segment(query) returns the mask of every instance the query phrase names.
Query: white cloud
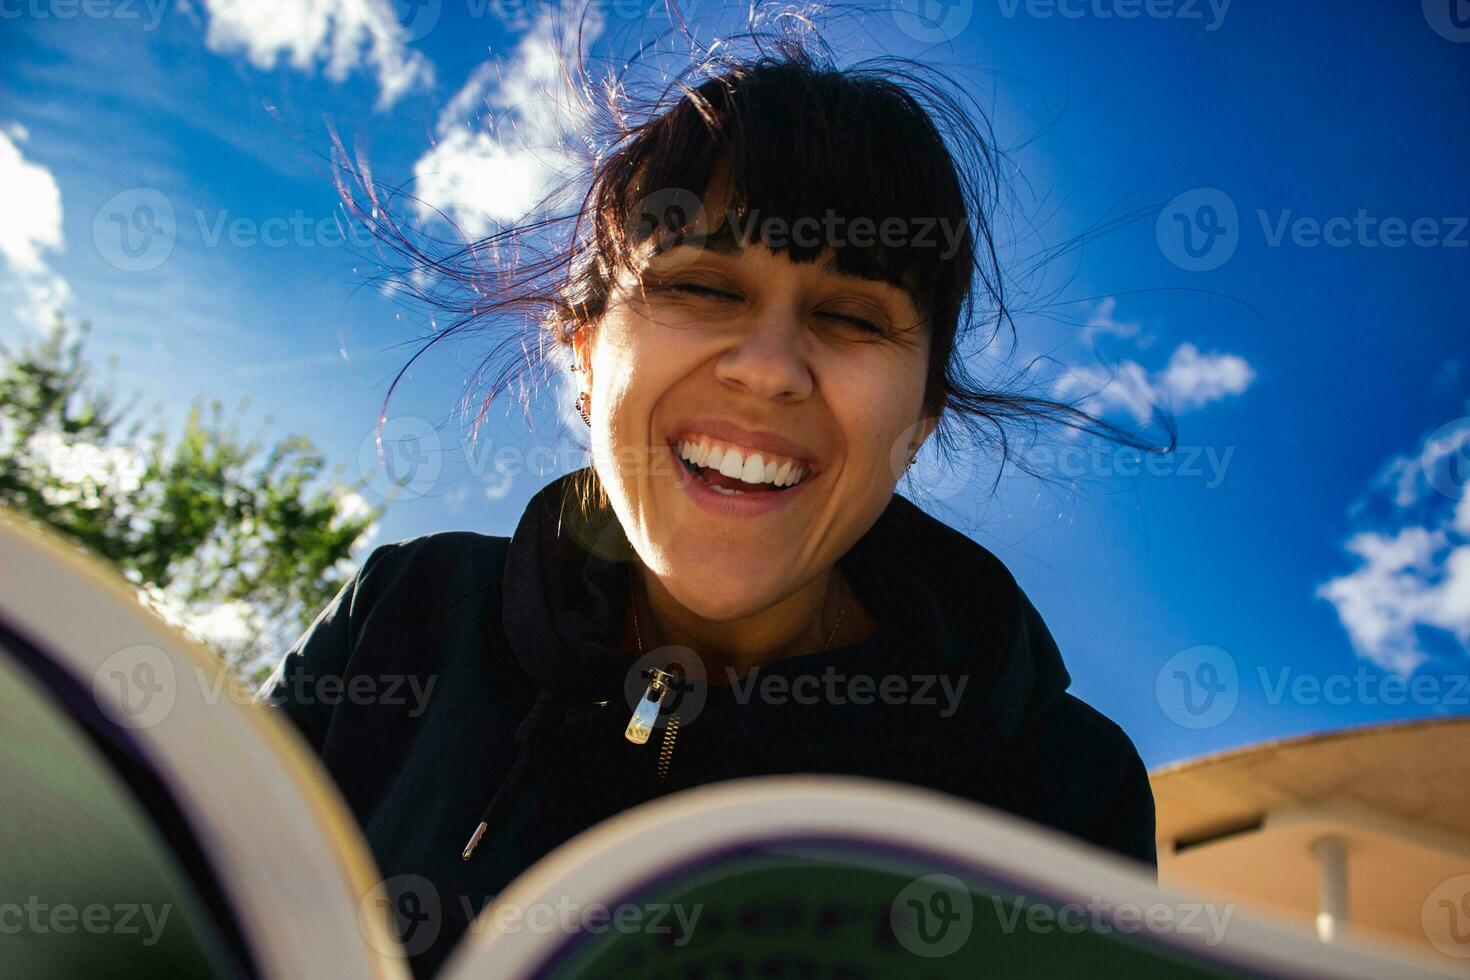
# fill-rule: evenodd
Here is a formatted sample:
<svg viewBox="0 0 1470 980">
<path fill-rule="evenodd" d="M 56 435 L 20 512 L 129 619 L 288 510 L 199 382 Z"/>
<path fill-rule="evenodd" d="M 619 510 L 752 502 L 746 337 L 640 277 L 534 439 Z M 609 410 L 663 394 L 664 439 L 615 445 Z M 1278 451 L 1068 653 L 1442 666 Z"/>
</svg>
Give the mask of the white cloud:
<svg viewBox="0 0 1470 980">
<path fill-rule="evenodd" d="M 71 441 L 55 432 L 41 432 L 32 436 L 24 447 L 25 454 L 46 466 L 55 482 L 42 488 L 43 497 L 51 504 L 58 505 L 80 502 L 87 507 L 101 507 L 102 493 L 125 499 L 140 491 L 148 463 L 141 452 L 125 446 L 107 446 L 81 441 Z"/>
<path fill-rule="evenodd" d="M 1455 639 L 1464 651 L 1470 652 L 1470 494 L 1466 490 L 1464 466 L 1470 442 L 1470 419 L 1461 419 L 1426 438 L 1415 453 L 1389 461 L 1370 491 L 1387 515 L 1387 527 L 1357 532 L 1345 544 L 1345 550 L 1359 560 L 1357 569 L 1319 585 L 1316 595 L 1332 603 L 1357 653 L 1386 669 L 1407 676 L 1433 657 L 1422 643 L 1424 630 L 1442 631 Z"/>
<path fill-rule="evenodd" d="M 1153 382 L 1144 368 L 1134 361 L 1125 360 L 1112 370 L 1099 367 L 1074 367 L 1056 381 L 1054 388 L 1059 397 L 1077 400 L 1084 410 L 1099 416 L 1121 411 L 1130 414 L 1141 424 L 1149 423 L 1156 396 Z"/>
<path fill-rule="evenodd" d="M 374 520 L 351 545 L 348 555 L 338 560 L 332 568 L 337 578 L 344 581 L 351 578 L 361 566 L 376 545 L 381 531 L 381 523 Z"/>
<path fill-rule="evenodd" d="M 48 265 L 48 253 L 59 253 L 64 249 L 61 194 L 55 178 L 46 167 L 25 159 L 19 144 L 27 141 L 30 135 L 22 125 L 13 124 L 0 132 L 0 246 L 0 266 L 5 274 L 5 286 L 8 292 L 18 293 L 19 299 L 16 316 L 19 321 L 41 328 L 49 326 L 56 311 L 71 300 L 71 292 L 67 282 Z"/>
<path fill-rule="evenodd" d="M 1152 373 L 1135 360 L 1123 359 L 1112 368 L 1097 366 L 1073 366 L 1053 384 L 1057 396 L 1078 400 L 1082 408 L 1098 416 L 1123 411 L 1143 426 L 1150 422 L 1155 405 L 1177 412 L 1190 410 L 1245 392 L 1255 380 L 1255 371 L 1244 358 L 1228 353 L 1202 353 L 1193 343 L 1183 343 L 1174 350 L 1165 367 Z M 1116 300 L 1110 296 L 1102 301 L 1082 329 L 1081 338 L 1091 348 L 1099 335 L 1106 334 L 1128 340 L 1141 348 L 1150 345 L 1154 338 L 1142 336 L 1140 324 L 1116 319 Z"/>
<path fill-rule="evenodd" d="M 270 625 L 260 611 L 243 600 L 236 599 L 207 604 L 201 603 L 191 604 L 172 591 L 148 583 L 140 587 L 137 596 L 143 605 L 197 642 L 205 644 L 226 655 L 235 654 L 266 637 L 272 635 Z"/>
<path fill-rule="evenodd" d="M 259 70 L 273 70 L 283 57 L 296 71 L 313 72 L 320 63 L 327 79 L 341 83 L 356 69 L 375 73 L 379 89 L 378 109 L 386 109 L 414 87 L 431 85 L 434 75 L 432 64 L 421 54 L 406 47 L 412 34 L 394 15 L 394 0 L 294 0 L 288 3 L 267 3 L 260 0 L 200 0 L 209 16 L 205 39 L 206 48 L 217 53 L 243 53 Z"/>
<path fill-rule="evenodd" d="M 1443 426 L 1424 439 L 1415 455 L 1398 457 L 1389 462 L 1376 483 L 1379 488 L 1393 487 L 1395 506 L 1406 509 L 1437 487 L 1440 495 L 1460 499 L 1462 512 L 1465 508 L 1465 496 L 1456 492 L 1470 474 L 1470 420 L 1461 419 Z M 1470 531 L 1470 513 L 1467 513 L 1461 531 Z"/>
<path fill-rule="evenodd" d="M 359 521 L 368 517 L 373 513 L 373 505 L 364 497 L 355 491 L 343 491 L 337 496 L 337 512 L 332 522 L 334 527 L 339 527 L 348 523 Z"/>
<path fill-rule="evenodd" d="M 1115 319 L 1116 297 L 1106 297 L 1099 305 L 1083 328 L 1081 334 L 1082 341 L 1090 347 L 1095 346 L 1098 335 L 1108 335 L 1130 340 L 1139 337 L 1142 327 L 1138 322 L 1125 322 Z M 1147 346 L 1151 338 L 1139 340 L 1140 346 Z"/>
<path fill-rule="evenodd" d="M 452 220 L 469 240 L 490 235 L 497 222 L 513 223 L 529 215 L 539 202 L 579 167 L 579 155 L 567 145 L 587 118 L 584 104 L 563 73 L 564 64 L 573 65 L 571 31 L 557 31 L 556 5 L 547 5 L 510 56 L 482 63 L 441 113 L 436 125 L 436 145 L 416 162 L 414 170 L 418 217 L 431 221 L 437 211 Z M 584 21 L 582 43 L 587 46 L 599 35 L 603 22 L 594 9 Z"/>
<path fill-rule="evenodd" d="M 1184 343 L 1175 350 L 1166 367 L 1156 378 L 1155 385 L 1174 409 L 1182 411 L 1245 392 L 1255 378 L 1255 372 L 1245 360 L 1237 355 L 1216 353 L 1202 354 L 1193 344 Z"/>
</svg>

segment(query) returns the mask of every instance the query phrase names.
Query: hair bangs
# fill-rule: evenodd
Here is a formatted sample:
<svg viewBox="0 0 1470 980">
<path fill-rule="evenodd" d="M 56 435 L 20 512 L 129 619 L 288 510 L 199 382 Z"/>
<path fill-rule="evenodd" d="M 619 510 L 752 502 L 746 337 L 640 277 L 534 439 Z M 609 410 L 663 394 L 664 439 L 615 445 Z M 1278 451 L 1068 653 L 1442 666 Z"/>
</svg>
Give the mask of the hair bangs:
<svg viewBox="0 0 1470 980">
<path fill-rule="evenodd" d="M 975 257 L 963 193 L 944 141 L 920 106 L 904 90 L 882 78 L 772 62 L 744 66 L 738 73 L 707 80 L 638 134 L 609 169 L 599 197 L 603 244 L 626 265 L 649 238 L 659 236 L 658 249 L 681 241 L 726 250 L 761 244 L 796 263 L 811 263 L 828 255 L 839 273 L 888 283 L 907 292 L 925 316 L 953 316 L 962 301 Z"/>
</svg>

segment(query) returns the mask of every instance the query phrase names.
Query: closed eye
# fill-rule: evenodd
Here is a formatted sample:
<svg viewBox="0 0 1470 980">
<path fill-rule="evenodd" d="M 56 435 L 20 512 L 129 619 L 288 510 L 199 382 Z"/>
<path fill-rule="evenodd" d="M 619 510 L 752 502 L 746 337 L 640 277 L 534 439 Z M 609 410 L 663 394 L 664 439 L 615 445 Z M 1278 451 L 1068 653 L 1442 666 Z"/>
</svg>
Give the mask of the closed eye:
<svg viewBox="0 0 1470 980">
<path fill-rule="evenodd" d="M 739 295 L 723 290 L 695 283 L 675 283 L 663 288 L 726 300 L 737 300 L 742 299 Z"/>
<path fill-rule="evenodd" d="M 826 312 L 819 312 L 818 315 L 850 324 L 866 332 L 881 334 L 885 332 L 883 328 L 869 320 L 851 315 Z"/>
<path fill-rule="evenodd" d="M 721 302 L 738 302 L 743 300 L 743 296 L 732 291 L 696 282 L 683 281 L 665 282 L 645 280 L 644 288 L 650 291 L 663 292 L 677 292 Z M 853 314 L 828 311 L 816 311 L 815 315 L 854 327 L 864 333 L 880 336 L 884 336 L 888 333 L 885 327 L 866 318 Z"/>
</svg>

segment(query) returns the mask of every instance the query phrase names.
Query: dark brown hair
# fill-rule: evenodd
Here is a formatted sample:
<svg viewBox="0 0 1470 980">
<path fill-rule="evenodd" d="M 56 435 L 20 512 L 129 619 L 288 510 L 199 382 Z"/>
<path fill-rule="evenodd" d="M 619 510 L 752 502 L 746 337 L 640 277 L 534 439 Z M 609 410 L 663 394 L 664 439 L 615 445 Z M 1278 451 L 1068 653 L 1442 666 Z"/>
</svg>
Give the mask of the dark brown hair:
<svg viewBox="0 0 1470 980">
<path fill-rule="evenodd" d="M 900 219 L 908 229 L 927 221 L 961 230 L 948 249 L 910 237 L 901 242 L 758 243 L 796 262 L 812 262 L 831 247 L 839 271 L 884 281 L 906 290 L 930 323 L 930 358 L 924 401 L 928 414 L 941 416 L 934 437 L 945 456 L 974 446 L 997 460 L 997 480 L 1019 435 L 1058 425 L 1139 449 L 1168 452 L 1174 441 L 1172 418 L 1156 408 L 1153 416 L 1169 437 L 1165 447 L 1038 390 L 1030 366 L 974 377 L 966 352 L 982 352 L 988 365 L 1005 364 L 991 351 L 1007 330 L 1016 339 L 1009 282 L 998 258 L 992 219 L 1006 196 L 1003 161 L 982 108 L 939 70 L 906 59 L 879 58 L 840 68 L 807 20 L 797 30 L 753 31 L 741 38 L 749 50 L 740 56 L 728 37 L 716 53 L 697 44 L 679 71 L 659 71 L 654 94 L 641 97 L 630 80 L 638 58 L 598 83 L 589 77 L 580 39 L 562 74 L 585 108 L 585 128 L 566 142 L 586 150 L 586 166 L 547 196 L 537 218 L 468 243 L 421 245 L 397 223 L 364 165 L 353 169 L 337 142 L 338 158 L 368 198 L 362 203 L 339 176 L 338 188 L 352 213 L 410 265 L 389 275 L 395 287 L 447 320 L 407 363 L 450 336 L 481 334 L 494 342 L 471 382 L 480 389 L 476 427 L 501 393 L 533 387 L 536 372 L 560 369 L 546 347 L 563 355 L 576 328 L 599 321 L 617 275 L 652 235 L 669 244 L 692 227 L 687 201 L 704 197 L 718 166 L 725 169 L 737 219 L 754 214 L 792 227 L 799 218 Z M 576 203 L 558 210 L 552 203 L 570 197 Z"/>
</svg>

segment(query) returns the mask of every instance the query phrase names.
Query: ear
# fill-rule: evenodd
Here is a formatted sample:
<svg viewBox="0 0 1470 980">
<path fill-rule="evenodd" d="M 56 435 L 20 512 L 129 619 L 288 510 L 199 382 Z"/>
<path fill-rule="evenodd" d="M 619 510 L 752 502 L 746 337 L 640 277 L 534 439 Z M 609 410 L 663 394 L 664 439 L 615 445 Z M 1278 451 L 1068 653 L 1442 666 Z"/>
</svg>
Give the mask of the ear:
<svg viewBox="0 0 1470 980">
<path fill-rule="evenodd" d="M 911 451 L 916 453 L 937 427 L 941 417 L 940 413 L 922 417 L 915 433 L 915 442 Z"/>
<path fill-rule="evenodd" d="M 578 371 L 586 374 L 590 371 L 591 351 L 591 332 L 589 326 L 584 323 L 574 328 L 571 332 L 572 345 L 571 358 L 573 371 Z"/>
</svg>

